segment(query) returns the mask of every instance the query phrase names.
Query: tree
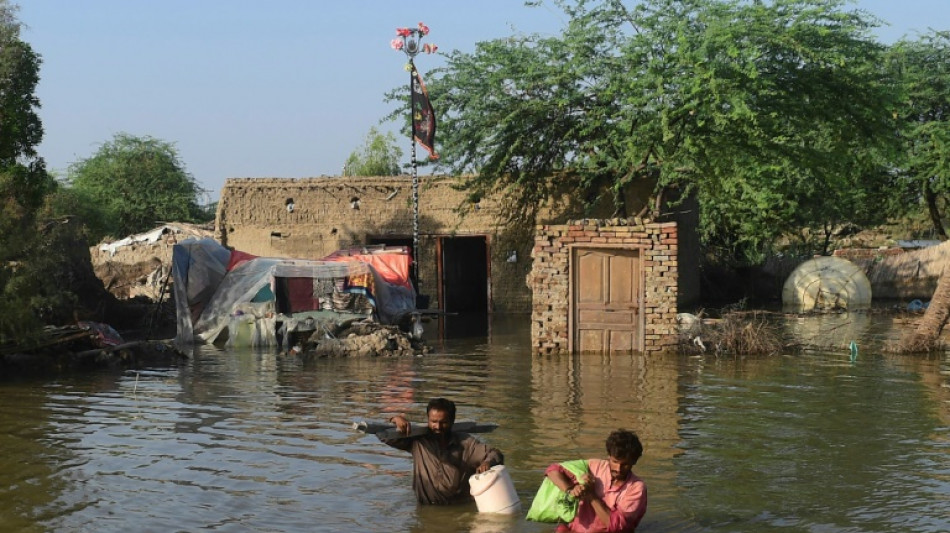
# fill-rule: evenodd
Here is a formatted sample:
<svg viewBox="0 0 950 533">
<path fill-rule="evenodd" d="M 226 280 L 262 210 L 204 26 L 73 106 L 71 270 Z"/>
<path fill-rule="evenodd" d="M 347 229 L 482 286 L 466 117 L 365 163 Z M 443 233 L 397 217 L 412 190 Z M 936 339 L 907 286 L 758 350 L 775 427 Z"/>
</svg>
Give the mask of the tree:
<svg viewBox="0 0 950 533">
<path fill-rule="evenodd" d="M 701 208 L 701 231 L 707 243 L 718 244 L 740 259 L 768 248 L 777 236 L 814 222 L 815 215 L 837 213 L 826 220 L 862 215 L 881 216 L 861 202 L 886 176 L 879 167 L 893 148 L 892 86 L 881 60 L 885 48 L 869 37 L 875 22 L 860 12 L 843 12 L 843 0 L 775 0 L 767 3 L 736 0 L 643 0 L 628 7 L 618 0 L 557 1 L 570 19 L 562 34 L 556 37 L 520 36 L 478 43 L 473 53 L 450 52 L 446 66 L 430 74 L 429 93 L 441 117 L 442 160 L 453 174 L 471 174 L 463 183 L 473 196 L 504 189 L 527 211 L 549 199 L 551 190 L 568 190 L 588 207 L 609 200 L 616 216 L 662 216 L 666 198 L 694 195 Z M 653 190 L 648 202 L 632 203 L 629 191 L 640 182 Z"/>
<path fill-rule="evenodd" d="M 43 130 L 37 111 L 40 104 L 34 93 L 39 79 L 40 58 L 29 45 L 18 38 L 20 26 L 15 17 L 16 8 L 4 0 L 0 0 L 0 184 L 9 195 L 3 196 L 28 212 L 34 211 L 41 203 L 52 182 L 45 170 L 45 162 L 37 156 L 36 147 L 42 140 Z"/>
<path fill-rule="evenodd" d="M 42 141 L 43 129 L 38 114 L 39 100 L 34 94 L 39 78 L 40 58 L 29 45 L 20 39 L 20 25 L 16 18 L 16 7 L 4 0 L 0 0 L 0 199 L 0 304 L 0 339 L 23 338 L 37 331 L 39 324 L 38 317 L 29 311 L 34 309 L 31 300 L 42 280 L 36 271 L 30 268 L 30 256 L 37 242 L 35 223 L 36 213 L 54 182 L 46 172 L 44 160 L 36 155 L 36 146 Z"/>
<path fill-rule="evenodd" d="M 948 239 L 943 220 L 950 191 L 950 32 L 930 32 L 915 41 L 902 40 L 893 46 L 889 56 L 889 61 L 901 83 L 901 98 L 899 110 L 901 137 L 903 141 L 903 159 L 899 165 L 907 180 L 912 183 L 923 200 L 936 232 L 943 239 Z"/>
<path fill-rule="evenodd" d="M 180 160 L 173 144 L 149 137 L 138 137 L 120 132 L 109 142 L 103 144 L 95 154 L 70 166 L 67 181 L 70 193 L 80 200 L 74 204 L 93 207 L 94 212 L 86 214 L 90 237 L 95 241 L 107 236 L 117 237 L 147 231 L 160 221 L 196 222 L 202 219 L 204 213 L 197 200 L 201 190 Z"/>
<path fill-rule="evenodd" d="M 904 146 L 903 159 L 900 167 L 909 182 L 914 185 L 927 209 L 936 233 L 944 240 L 948 236 L 943 221 L 950 190 L 950 32 L 932 32 L 915 41 L 902 40 L 893 47 L 889 59 L 901 81 L 900 131 Z M 897 349 L 903 352 L 939 350 L 938 340 L 950 314 L 950 269 L 944 268 L 926 312 L 913 333 L 904 335 Z"/>
<path fill-rule="evenodd" d="M 402 156 L 402 150 L 397 146 L 394 134 L 390 132 L 383 134 L 375 127 L 371 127 L 364 141 L 363 146 L 351 153 L 346 162 L 344 169 L 344 176 L 394 176 L 400 174 L 399 160 Z"/>
</svg>

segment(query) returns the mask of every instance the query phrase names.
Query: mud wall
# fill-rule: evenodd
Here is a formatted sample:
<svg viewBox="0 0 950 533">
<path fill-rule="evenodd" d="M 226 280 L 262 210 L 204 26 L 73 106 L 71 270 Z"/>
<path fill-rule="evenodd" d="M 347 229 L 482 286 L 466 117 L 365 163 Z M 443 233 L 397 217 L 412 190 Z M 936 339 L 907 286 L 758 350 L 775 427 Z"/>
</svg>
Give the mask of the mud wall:
<svg viewBox="0 0 950 533">
<path fill-rule="evenodd" d="M 929 301 L 935 290 L 941 273 L 950 259 L 950 241 L 939 245 L 917 250 L 908 251 L 898 248 L 872 249 L 848 249 L 836 250 L 833 255 L 851 260 L 863 268 L 871 284 L 872 290 L 872 298 L 878 300 L 894 299 L 899 300 L 909 300 L 918 299 Z"/>
<path fill-rule="evenodd" d="M 382 239 L 413 239 L 411 181 L 409 176 L 366 178 L 342 178 L 328 177 L 297 179 L 266 178 L 228 179 L 223 187 L 217 211 L 215 237 L 223 244 L 255 255 L 317 259 L 342 248 L 367 244 Z M 526 228 L 509 228 L 500 225 L 502 206 L 497 199 L 485 198 L 474 204 L 465 202 L 465 194 L 453 188 L 454 180 L 438 177 L 420 177 L 419 194 L 419 292 L 431 296 L 435 306 L 437 268 L 436 241 L 440 236 L 485 236 L 490 256 L 491 297 L 494 312 L 530 312 L 531 296 L 524 278 L 529 270 L 531 239 L 523 233 Z M 516 260 L 508 262 L 514 251 Z"/>
</svg>

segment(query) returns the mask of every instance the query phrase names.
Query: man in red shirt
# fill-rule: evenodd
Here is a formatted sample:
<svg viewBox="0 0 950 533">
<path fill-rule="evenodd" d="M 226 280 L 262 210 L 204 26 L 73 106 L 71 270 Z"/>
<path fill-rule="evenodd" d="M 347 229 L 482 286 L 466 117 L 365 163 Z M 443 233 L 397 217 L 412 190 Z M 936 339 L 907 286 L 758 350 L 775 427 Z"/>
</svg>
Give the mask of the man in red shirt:
<svg viewBox="0 0 950 533">
<path fill-rule="evenodd" d="M 633 532 L 645 513 L 647 505 L 647 490 L 644 482 L 632 472 L 632 468 L 641 456 L 643 451 L 642 445 L 635 433 L 622 429 L 611 432 L 606 441 L 607 459 L 590 459 L 588 463 L 589 473 L 578 479 L 559 464 L 551 464 L 544 473 L 558 488 L 580 500 L 574 520 L 558 527 L 557 532 Z"/>
</svg>

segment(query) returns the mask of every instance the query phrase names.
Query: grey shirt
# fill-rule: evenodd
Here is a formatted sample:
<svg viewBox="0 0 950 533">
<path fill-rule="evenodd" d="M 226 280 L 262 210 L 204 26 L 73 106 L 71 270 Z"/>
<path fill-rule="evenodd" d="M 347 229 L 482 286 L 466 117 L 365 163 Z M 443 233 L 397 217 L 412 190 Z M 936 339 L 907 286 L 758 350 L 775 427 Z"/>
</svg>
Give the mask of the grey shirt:
<svg viewBox="0 0 950 533">
<path fill-rule="evenodd" d="M 450 432 L 447 446 L 442 447 L 439 436 L 431 433 L 418 436 L 382 440 L 385 444 L 411 453 L 413 461 L 413 488 L 420 503 L 438 505 L 456 503 L 471 498 L 468 479 L 475 473 L 478 466 L 487 460 L 490 466 L 503 464 L 503 454 L 498 450 L 483 443 L 468 433 Z"/>
</svg>

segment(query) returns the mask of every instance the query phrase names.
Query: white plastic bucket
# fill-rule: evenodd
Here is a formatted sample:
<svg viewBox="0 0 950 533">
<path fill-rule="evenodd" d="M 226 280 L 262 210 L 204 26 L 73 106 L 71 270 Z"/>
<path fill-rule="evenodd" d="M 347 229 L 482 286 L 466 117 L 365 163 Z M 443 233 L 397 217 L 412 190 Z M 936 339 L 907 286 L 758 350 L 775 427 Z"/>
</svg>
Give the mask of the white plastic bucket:
<svg viewBox="0 0 950 533">
<path fill-rule="evenodd" d="M 473 475 L 470 479 L 470 493 L 475 499 L 478 511 L 482 513 L 497 513 L 512 514 L 520 511 L 520 502 L 509 474 L 503 465 L 497 465 L 482 473 Z"/>
</svg>

